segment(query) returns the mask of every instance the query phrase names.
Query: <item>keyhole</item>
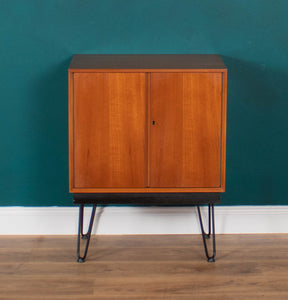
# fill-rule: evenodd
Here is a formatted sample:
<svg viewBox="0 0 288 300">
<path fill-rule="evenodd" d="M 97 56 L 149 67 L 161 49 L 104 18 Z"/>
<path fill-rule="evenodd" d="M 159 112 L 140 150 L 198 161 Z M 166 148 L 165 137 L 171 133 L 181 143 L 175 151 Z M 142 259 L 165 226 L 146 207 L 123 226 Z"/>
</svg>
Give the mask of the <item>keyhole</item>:
<svg viewBox="0 0 288 300">
<path fill-rule="evenodd" d="M 155 125 L 155 121 L 153 119 L 152 124 L 153 125 Z"/>
</svg>

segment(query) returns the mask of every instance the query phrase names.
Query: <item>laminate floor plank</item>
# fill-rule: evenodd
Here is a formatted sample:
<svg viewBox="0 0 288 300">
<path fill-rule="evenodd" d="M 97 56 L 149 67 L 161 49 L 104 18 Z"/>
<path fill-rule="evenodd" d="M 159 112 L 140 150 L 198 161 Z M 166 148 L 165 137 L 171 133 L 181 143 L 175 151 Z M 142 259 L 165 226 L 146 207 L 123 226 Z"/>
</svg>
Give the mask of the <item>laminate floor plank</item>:
<svg viewBox="0 0 288 300">
<path fill-rule="evenodd" d="M 185 275 L 205 276 L 213 274 L 218 276 L 227 275 L 249 276 L 257 274 L 268 273 L 274 274 L 276 271 L 279 276 L 282 274 L 286 276 L 287 272 L 288 261 L 278 261 L 264 260 L 260 263 L 246 260 L 243 262 L 217 261 L 217 267 L 211 266 L 211 264 L 203 265 L 203 262 L 176 261 L 156 262 L 158 261 L 140 262 L 133 262 L 133 268 L 130 262 L 106 262 L 88 263 L 83 266 L 78 264 L 61 262 L 52 262 L 48 264 L 43 269 L 43 263 L 32 262 L 20 264 L 11 265 L 11 263 L 5 264 L 1 264 L 1 268 L 0 275 L 29 275 L 54 277 L 56 273 L 67 278 L 81 276 L 93 276 L 93 278 L 113 277 L 124 276 L 139 277 L 151 274 L 150 276 L 161 276 L 162 274 Z M 233 269 L 231 266 L 233 263 Z"/>
<path fill-rule="evenodd" d="M 174 299 L 178 300 L 207 299 L 288 299 L 288 234 L 264 234 L 260 235 L 217 235 L 217 255 L 215 263 L 206 263 L 201 237 L 197 235 L 181 235 L 93 236 L 90 247 L 87 261 L 83 264 L 76 263 L 75 257 L 76 243 L 76 236 L 32 236 L 0 237 L 0 299 L 7 300 L 76 299 L 86 300 L 95 299 Z"/>
</svg>

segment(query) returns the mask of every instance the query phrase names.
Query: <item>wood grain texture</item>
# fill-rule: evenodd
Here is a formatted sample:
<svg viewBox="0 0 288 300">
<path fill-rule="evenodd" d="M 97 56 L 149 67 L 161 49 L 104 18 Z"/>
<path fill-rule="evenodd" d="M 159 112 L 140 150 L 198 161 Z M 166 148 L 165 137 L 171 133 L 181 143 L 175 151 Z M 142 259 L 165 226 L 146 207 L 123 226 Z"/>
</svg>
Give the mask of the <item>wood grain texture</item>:
<svg viewBox="0 0 288 300">
<path fill-rule="evenodd" d="M 225 192 L 226 128 L 226 110 L 227 70 L 219 55 L 74 55 L 69 70 L 69 184 L 71 193 L 117 193 L 121 192 L 136 193 L 203 192 Z M 155 127 L 150 124 L 157 117 Z"/>
<path fill-rule="evenodd" d="M 151 122 L 155 122 L 154 126 L 150 125 L 150 151 L 149 158 L 150 180 L 149 187 L 178 187 L 213 188 L 221 187 L 220 172 L 221 148 L 221 112 L 222 90 L 222 73 L 153 73 L 151 76 L 151 110 L 150 114 Z"/>
<path fill-rule="evenodd" d="M 145 187 L 145 153 L 146 129 L 145 131 L 146 117 L 146 106 L 145 91 L 146 87 L 145 74 L 139 73 L 89 73 L 74 73 L 74 183 L 73 187 L 77 188 L 114 187 Z"/>
<path fill-rule="evenodd" d="M 284 299 L 288 298 L 287 278 L 288 258 L 288 234 L 264 234 L 260 235 L 217 235 L 217 259 L 215 263 L 207 263 L 204 258 L 203 246 L 200 235 L 162 235 L 92 236 L 87 263 L 79 264 L 75 262 L 76 242 L 76 237 L 72 236 L 36 236 L 0 237 L 0 299 L 10 300 L 35 299 L 82 299 L 178 299 Z"/>
</svg>

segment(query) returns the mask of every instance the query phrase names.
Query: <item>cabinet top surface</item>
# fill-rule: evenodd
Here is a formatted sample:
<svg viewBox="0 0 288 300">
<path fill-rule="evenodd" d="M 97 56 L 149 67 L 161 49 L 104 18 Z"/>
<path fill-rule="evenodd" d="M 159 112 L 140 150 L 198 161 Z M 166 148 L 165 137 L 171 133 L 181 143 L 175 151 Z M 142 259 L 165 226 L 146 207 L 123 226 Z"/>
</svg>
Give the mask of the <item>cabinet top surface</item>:
<svg viewBox="0 0 288 300">
<path fill-rule="evenodd" d="M 129 55 L 123 54 L 116 55 L 104 54 L 75 54 L 70 65 L 69 70 L 98 69 L 148 69 L 146 70 L 164 69 L 227 69 L 221 58 L 220 55 L 204 54 L 147 54 L 142 55 L 136 54 Z"/>
</svg>

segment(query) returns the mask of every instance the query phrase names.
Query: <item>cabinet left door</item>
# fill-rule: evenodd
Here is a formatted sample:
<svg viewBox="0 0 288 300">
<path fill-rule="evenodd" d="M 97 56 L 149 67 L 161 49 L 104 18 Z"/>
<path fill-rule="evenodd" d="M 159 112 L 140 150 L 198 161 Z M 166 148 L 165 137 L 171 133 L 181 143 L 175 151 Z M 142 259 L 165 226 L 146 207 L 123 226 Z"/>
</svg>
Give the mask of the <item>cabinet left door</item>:
<svg viewBox="0 0 288 300">
<path fill-rule="evenodd" d="M 146 183 L 146 102 L 146 75 L 142 73 L 79 73 L 72 74 L 73 89 L 70 99 L 70 127 L 73 123 L 72 137 L 73 141 L 70 145 L 70 153 L 73 157 L 70 161 L 70 190 L 76 192 L 85 192 L 85 189 L 104 188 L 126 188 L 145 187 Z"/>
</svg>

